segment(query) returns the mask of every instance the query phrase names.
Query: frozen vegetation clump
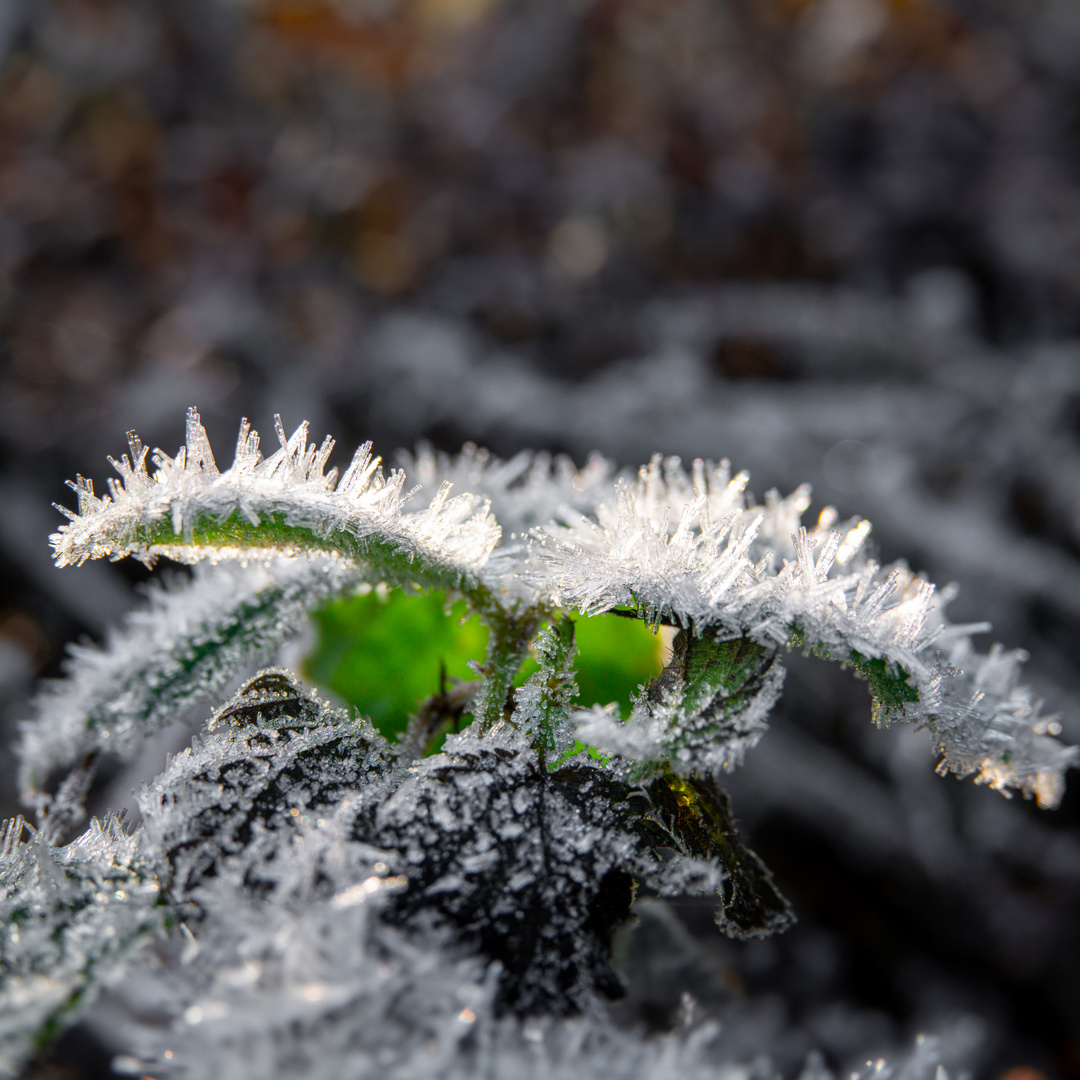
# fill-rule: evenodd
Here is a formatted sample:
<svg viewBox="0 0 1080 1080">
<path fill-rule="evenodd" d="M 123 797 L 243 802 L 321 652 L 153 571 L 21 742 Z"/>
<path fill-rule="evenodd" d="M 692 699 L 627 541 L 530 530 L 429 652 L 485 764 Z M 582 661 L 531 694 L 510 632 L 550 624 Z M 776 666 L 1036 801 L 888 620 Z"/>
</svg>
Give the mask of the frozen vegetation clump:
<svg viewBox="0 0 1080 1080">
<path fill-rule="evenodd" d="M 45 690 L 21 733 L 21 786 L 37 823 L 8 822 L 0 848 L 3 914 L 0 1073 L 11 1075 L 104 993 L 127 1049 L 116 1067 L 166 1077 L 656 1077 L 771 1077 L 768 1047 L 782 1036 L 743 1006 L 698 1023 L 690 1000 L 675 1031 L 652 1037 L 616 1024 L 606 1004 L 624 991 L 612 949 L 640 897 L 712 897 L 720 933 L 747 939 L 780 932 L 794 916 L 765 865 L 740 837 L 722 780 L 761 739 L 784 682 L 783 653 L 792 649 L 848 666 L 870 687 L 873 722 L 924 727 L 947 771 L 1055 806 L 1077 755 L 1017 676 L 1021 653 L 976 652 L 969 637 L 986 626 L 952 626 L 943 613 L 948 596 L 902 564 L 880 567 L 866 550 L 870 523 L 827 510 L 807 526 L 808 487 L 757 505 L 728 465 L 655 458 L 634 477 L 594 458 L 584 469 L 537 454 L 499 461 L 472 447 L 453 459 L 423 450 L 386 475 L 365 445 L 341 476 L 327 465 L 333 443 L 309 444 L 305 425 L 265 458 L 245 421 L 231 468 L 219 470 L 196 412 L 189 411 L 187 443 L 174 458 L 132 442 L 105 497 L 80 477 L 77 510 L 52 538 L 58 566 L 129 555 L 201 563 L 189 581 L 162 589 L 102 647 L 74 650 L 66 680 Z M 436 591 L 487 627 L 487 655 L 472 658 L 472 679 L 440 679 L 397 729 L 326 701 L 287 669 L 267 666 L 312 612 L 338 597 Z M 578 626 L 594 617 L 662 632 L 671 645 L 665 662 L 626 702 L 582 701 Z M 212 706 L 205 729 L 138 793 L 139 823 L 95 820 L 75 839 L 96 770 L 135 757 L 146 737 Z M 938 1044 L 929 1036 L 866 1075 L 929 1080 L 942 1068 Z M 803 1080 L 830 1076 L 819 1057 L 809 1057 Z M 425 642 L 407 638 L 398 648 L 419 654 Z"/>
</svg>

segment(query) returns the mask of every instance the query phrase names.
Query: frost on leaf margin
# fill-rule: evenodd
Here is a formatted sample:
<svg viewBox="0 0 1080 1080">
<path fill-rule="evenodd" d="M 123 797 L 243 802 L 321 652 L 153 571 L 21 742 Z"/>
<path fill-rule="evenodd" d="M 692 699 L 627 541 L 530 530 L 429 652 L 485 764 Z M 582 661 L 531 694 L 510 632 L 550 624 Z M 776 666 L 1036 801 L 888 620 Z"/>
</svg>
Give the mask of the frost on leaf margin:
<svg viewBox="0 0 1080 1080">
<path fill-rule="evenodd" d="M 568 509 L 580 513 L 593 513 L 598 505 L 612 501 L 615 488 L 615 471 L 613 465 L 597 453 L 592 455 L 583 468 L 578 469 L 568 457 L 524 450 L 507 460 L 500 459 L 483 449 L 468 443 L 459 454 L 451 455 L 434 451 L 430 446 L 421 445 L 415 454 L 400 452 L 397 459 L 406 474 L 421 486 L 413 499 L 423 505 L 447 483 L 487 500 L 505 538 L 523 539 L 531 529 L 556 519 Z"/>
<path fill-rule="evenodd" d="M 270 658 L 273 652 L 302 628 L 307 611 L 362 584 L 363 570 L 332 558 L 281 558 L 245 566 L 235 563 L 196 567 L 192 581 L 150 587 L 146 606 L 130 614 L 123 629 L 111 633 L 104 646 L 72 645 L 65 679 L 48 685 L 33 702 L 33 717 L 20 725 L 20 788 L 25 798 L 33 799 L 53 773 L 70 767 L 87 755 L 105 751 L 126 760 L 136 751 L 139 739 L 184 718 L 196 704 L 212 702 L 242 671 Z"/>
<path fill-rule="evenodd" d="M 928 728 L 942 757 L 942 768 L 986 782 L 1006 793 L 1014 788 L 1050 807 L 1060 801 L 1064 770 L 1080 761 L 1077 749 L 1059 744 L 1032 694 L 1017 684 L 1017 654 L 977 655 L 968 636 L 988 626 L 951 626 L 942 612 L 952 593 L 942 592 L 900 563 L 882 568 L 862 550 L 871 526 L 861 519 L 839 524 L 836 512 L 827 507 L 811 531 L 799 524 L 811 500 L 805 485 L 783 500 L 773 491 L 759 508 L 745 495 L 746 473 L 731 478 L 729 466 L 696 461 L 689 475 L 677 460 L 656 458 L 640 472 L 636 483 L 617 482 L 614 504 L 598 505 L 594 519 L 570 513 L 534 532 L 530 573 L 533 586 L 559 604 L 593 613 L 629 607 L 651 622 L 669 620 L 705 640 L 744 639 L 763 648 L 796 647 L 852 666 L 871 686 L 877 722 L 912 721 Z M 687 684 L 675 695 L 677 708 L 671 710 L 672 690 L 640 704 L 626 725 L 619 725 L 611 711 L 582 714 L 583 734 L 603 748 L 647 761 L 665 760 L 685 770 L 735 764 L 752 740 L 744 730 L 728 745 L 686 740 L 687 728 L 699 722 L 684 703 L 692 688 Z M 731 694 L 737 687 L 719 684 L 711 688 Z"/>
<path fill-rule="evenodd" d="M 243 555 L 268 547 L 335 549 L 387 579 L 458 591 L 493 624 L 492 646 L 480 697 L 484 730 L 498 722 L 511 683 L 506 669 L 519 661 L 553 605 L 596 612 L 630 604 L 651 621 L 668 618 L 699 635 L 747 639 L 765 647 L 797 647 L 850 665 L 871 683 L 877 721 L 911 720 L 930 729 L 946 769 L 976 776 L 1005 792 L 1016 788 L 1050 806 L 1060 798 L 1063 771 L 1077 761 L 1077 751 L 1053 740 L 1051 724 L 997 656 L 977 657 L 967 636 L 986 627 L 950 626 L 943 616 L 945 598 L 901 563 L 883 569 L 861 550 L 870 524 L 857 520 L 838 526 L 836 511 L 825 510 L 812 531 L 799 526 L 811 498 L 805 485 L 783 500 L 772 491 L 758 508 L 745 493 L 747 474 L 698 461 L 687 474 L 677 459 L 654 458 L 633 483 L 615 482 L 598 462 L 575 476 L 568 466 L 525 457 L 500 465 L 473 451 L 456 460 L 420 456 L 416 466 L 436 478 L 462 472 L 491 489 L 523 523 L 525 511 L 514 504 L 519 488 L 550 508 L 554 498 L 580 487 L 558 512 L 559 519 L 533 531 L 530 540 L 498 548 L 500 527 L 473 495 L 450 498 L 446 482 L 419 513 L 404 513 L 403 473 L 384 478 L 368 447 L 361 448 L 340 484 L 325 468 L 331 442 L 309 446 L 304 425 L 288 440 L 278 424 L 281 448 L 267 460 L 258 455 L 258 438 L 243 424 L 233 468 L 219 474 L 197 414 L 191 410 L 186 447 L 174 458 L 156 453 L 153 477 L 146 471 L 146 449 L 132 439 L 132 457 L 117 465 L 123 481 L 97 500 L 88 481 L 79 480 L 80 512 L 53 537 L 60 564 L 99 555 L 168 553 L 191 559 Z M 639 710 L 623 741 L 653 742 L 656 755 L 671 753 L 655 736 L 659 706 Z M 754 737 L 746 729 L 734 745 L 710 749 L 708 763 L 734 764 Z M 682 737 L 674 739 L 682 768 L 694 768 L 696 750 Z M 690 718 L 683 707 L 666 727 L 686 729 Z M 595 520 L 582 513 L 593 498 Z M 513 612 L 531 608 L 532 614 L 519 620 Z"/>
<path fill-rule="evenodd" d="M 111 461 L 120 475 L 102 499 L 94 495 L 92 482 L 81 477 L 73 486 L 79 496 L 78 513 L 58 507 L 71 520 L 51 537 L 58 566 L 105 556 L 115 559 L 131 554 L 149 561 L 161 553 L 182 561 L 279 556 L 273 564 L 198 575 L 191 587 L 151 592 L 150 610 L 133 615 L 125 632 L 113 636 L 104 650 L 75 647 L 68 680 L 39 697 L 35 716 L 22 730 L 20 785 L 25 796 L 42 804 L 40 789 L 55 771 L 104 750 L 125 757 L 134 750 L 136 734 L 151 732 L 180 717 L 196 699 L 215 694 L 248 663 L 263 661 L 302 624 L 305 612 L 364 580 L 464 589 L 474 607 L 489 616 L 499 596 L 481 585 L 477 576 L 499 538 L 499 528 L 481 500 L 469 495 L 452 497 L 445 482 L 417 512 L 406 512 L 401 471 L 385 477 L 368 444 L 359 449 L 339 482 L 336 469 L 325 470 L 333 440 L 308 445 L 306 423 L 287 439 L 278 419 L 279 449 L 267 459 L 260 456 L 258 435 L 242 423 L 232 468 L 220 473 L 196 410 L 187 417 L 187 441 L 175 458 L 155 450 L 152 474 L 147 467 L 148 449 L 130 434 L 131 456 Z M 296 550 L 344 554 L 345 560 L 317 559 L 311 566 L 279 557 Z"/>
<path fill-rule="evenodd" d="M 95 496 L 92 481 L 80 477 L 72 486 L 78 495 L 78 512 L 57 506 L 70 520 L 51 537 L 57 566 L 76 564 L 90 558 L 135 556 L 148 560 L 162 554 L 183 562 L 236 556 L 262 548 L 287 553 L 295 549 L 339 552 L 352 560 L 379 565 L 384 573 L 409 581 L 424 580 L 434 587 L 453 586 L 482 569 L 501 534 L 486 506 L 471 495 L 450 496 L 448 485 L 441 488 L 423 511 L 406 512 L 405 473 L 395 470 L 386 478 L 369 442 L 358 449 L 344 475 L 325 467 L 335 442 L 328 437 L 321 445 L 308 444 L 306 422 L 287 438 L 279 417 L 275 419 L 280 448 L 267 459 L 259 451 L 259 436 L 243 420 L 232 467 L 219 471 L 196 409 L 188 410 L 186 443 L 174 458 L 157 449 L 152 455 L 154 471 L 147 469 L 148 449 L 130 433 L 130 454 L 111 462 L 121 478 L 109 480 L 109 495 Z"/>
<path fill-rule="evenodd" d="M 502 534 L 485 501 L 470 494 L 451 496 L 449 483 L 444 483 L 423 508 L 409 513 L 402 471 L 385 476 L 368 443 L 359 449 L 339 482 L 337 470 L 326 468 L 334 440 L 308 444 L 306 422 L 287 438 L 277 418 L 280 448 L 267 459 L 260 454 L 258 435 L 242 422 L 233 466 L 220 473 L 195 409 L 188 410 L 186 444 L 174 458 L 155 450 L 153 474 L 147 469 L 147 449 L 131 434 L 131 456 L 112 463 L 121 476 L 102 499 L 94 495 L 92 482 L 81 478 L 73 485 L 79 496 L 78 513 L 59 507 L 71 520 L 50 538 L 60 567 L 90 558 L 135 556 L 151 562 L 158 554 L 189 562 L 317 552 L 341 556 L 383 584 L 442 589 L 462 597 L 493 629 L 492 662 L 483 667 L 493 714 L 482 719 L 492 723 L 509 686 L 495 653 L 512 643 L 520 660 L 538 625 L 536 616 L 509 626 L 521 598 L 505 586 L 498 573 L 488 582 L 483 572 Z"/>
</svg>

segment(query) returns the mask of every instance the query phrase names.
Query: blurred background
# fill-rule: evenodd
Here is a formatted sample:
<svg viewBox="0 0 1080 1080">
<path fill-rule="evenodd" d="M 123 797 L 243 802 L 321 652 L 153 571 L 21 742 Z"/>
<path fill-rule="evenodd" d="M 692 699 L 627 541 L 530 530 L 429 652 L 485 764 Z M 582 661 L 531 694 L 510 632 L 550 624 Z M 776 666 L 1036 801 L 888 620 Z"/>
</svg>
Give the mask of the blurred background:
<svg viewBox="0 0 1080 1080">
<path fill-rule="evenodd" d="M 125 563 L 55 572 L 46 542 L 76 471 L 102 482 L 129 429 L 172 452 L 182 441 L 184 408 L 198 405 L 224 467 L 241 415 L 268 434 L 274 413 L 338 437 L 341 460 L 367 438 L 385 455 L 423 439 L 449 451 L 472 439 L 505 456 L 526 447 L 641 464 L 652 452 L 731 459 L 757 494 L 811 480 L 816 504 L 870 517 L 882 558 L 904 557 L 938 583 L 961 582 L 953 620 L 992 619 L 992 639 L 1031 651 L 1028 678 L 1061 716 L 1067 741 L 1080 739 L 1080 4 L 1066 0 L 7 0 L 0 4 L 0 775 L 11 775 L 10 741 L 37 679 L 59 675 L 67 641 L 100 638 L 135 601 L 146 571 Z M 860 1065 L 851 1055 L 933 1030 L 980 1076 L 1025 1080 L 1080 1078 L 1080 777 L 1055 813 L 936 776 L 921 733 L 871 729 L 867 691 L 843 673 L 796 659 L 775 727 L 730 784 L 737 813 L 801 917 L 799 927 L 776 941 L 738 945 L 718 941 L 701 908 L 648 909 L 637 933 L 662 940 L 670 965 L 633 976 L 626 1022 L 667 1026 L 682 991 L 741 998 L 776 1025 L 775 1059 L 788 1076 L 813 1044 L 833 1069 Z M 34 1076 L 109 1076 L 110 1047 L 87 1030 L 72 1035 Z M 5 780 L 0 812 L 16 810 Z"/>
</svg>

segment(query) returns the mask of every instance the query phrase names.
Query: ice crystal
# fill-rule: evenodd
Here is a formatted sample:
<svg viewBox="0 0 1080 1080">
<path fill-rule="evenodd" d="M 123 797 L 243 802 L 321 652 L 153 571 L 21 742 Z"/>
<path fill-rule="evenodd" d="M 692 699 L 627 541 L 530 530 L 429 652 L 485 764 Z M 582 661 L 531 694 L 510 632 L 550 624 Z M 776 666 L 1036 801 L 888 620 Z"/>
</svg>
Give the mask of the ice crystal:
<svg viewBox="0 0 1080 1080">
<path fill-rule="evenodd" d="M 451 497 L 447 486 L 440 489 L 425 509 L 412 513 L 405 511 L 404 474 L 398 470 L 384 477 L 379 458 L 372 458 L 370 443 L 358 448 L 343 476 L 326 466 L 335 441 L 327 437 L 320 446 L 308 443 L 306 422 L 288 437 L 277 418 L 278 450 L 265 459 L 259 450 L 259 437 L 244 420 L 241 426 L 232 467 L 219 471 L 197 411 L 188 410 L 186 443 L 173 458 L 158 449 L 152 456 L 153 474 L 147 468 L 148 450 L 133 433 L 129 435 L 130 454 L 111 462 L 121 478 L 109 481 L 109 495 L 95 496 L 92 482 L 81 477 L 72 486 L 78 495 L 78 513 L 60 507 L 70 521 L 51 537 L 58 566 L 84 562 L 87 558 L 167 555 L 181 561 L 226 557 L 263 548 L 343 551 L 369 554 L 384 546 L 393 555 L 459 574 L 469 574 L 482 567 L 499 537 L 499 528 L 483 504 L 468 493 Z"/>
<path fill-rule="evenodd" d="M 615 471 L 612 464 L 599 455 L 592 455 L 581 470 L 566 456 L 524 451 L 504 461 L 484 449 L 469 445 L 456 455 L 437 453 L 427 446 L 421 447 L 415 455 L 403 452 L 398 459 L 406 475 L 422 486 L 415 499 L 423 503 L 447 482 L 462 491 L 469 491 L 489 501 L 492 512 L 506 538 L 523 537 L 532 528 L 546 524 L 567 510 L 589 513 L 599 504 L 610 500 L 614 491 Z"/>
</svg>

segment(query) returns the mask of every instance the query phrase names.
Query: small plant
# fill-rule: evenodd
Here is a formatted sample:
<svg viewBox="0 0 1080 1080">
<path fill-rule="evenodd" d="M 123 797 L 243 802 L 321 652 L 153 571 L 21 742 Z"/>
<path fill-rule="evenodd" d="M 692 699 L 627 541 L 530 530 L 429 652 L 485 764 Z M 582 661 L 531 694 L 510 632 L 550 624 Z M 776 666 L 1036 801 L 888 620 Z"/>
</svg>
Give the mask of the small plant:
<svg viewBox="0 0 1080 1080">
<path fill-rule="evenodd" d="M 881 568 L 864 550 L 870 524 L 826 510 L 807 528 L 808 488 L 755 505 L 727 465 L 656 458 L 634 478 L 595 458 L 582 469 L 540 454 L 500 461 L 472 447 L 453 459 L 423 451 L 386 475 L 364 445 L 341 476 L 327 465 L 333 443 L 308 444 L 305 424 L 266 458 L 245 420 L 230 469 L 219 471 L 196 411 L 189 411 L 186 444 L 174 458 L 132 441 L 104 498 L 79 477 L 78 509 L 52 538 L 58 567 L 102 557 L 198 563 L 191 580 L 160 589 L 103 648 L 74 648 L 67 680 L 44 691 L 21 735 L 21 788 L 37 819 L 6 824 L 0 866 L 4 921 L 0 1069 L 12 1074 L 123 972 L 153 999 L 153 1018 L 128 1017 L 129 1069 L 179 1077 L 714 1075 L 718 1062 L 746 1077 L 754 1071 L 715 1028 L 698 1028 L 651 1040 L 613 1027 L 601 1004 L 622 989 L 611 963 L 612 936 L 629 919 L 636 892 L 714 897 L 719 930 L 736 938 L 778 932 L 793 916 L 765 866 L 740 838 L 720 779 L 761 739 L 783 683 L 783 652 L 794 649 L 848 666 L 870 686 L 874 723 L 914 722 L 926 729 L 947 771 L 1054 806 L 1077 752 L 1054 739 L 1057 729 L 1017 680 L 1020 653 L 976 654 L 969 637 L 986 626 L 952 626 L 942 612 L 948 597 L 901 564 Z M 134 755 L 142 737 L 215 704 L 206 729 L 139 793 L 142 820 L 132 831 L 112 816 L 73 839 L 96 768 Z M 314 611 L 325 638 L 306 670 L 371 716 L 332 705 L 286 670 L 265 665 Z M 928 1041 L 907 1061 L 905 1076 L 930 1077 L 938 1062 Z M 662 630 L 671 652 L 649 678 L 650 660 Z M 621 682 L 639 688 L 620 703 L 606 700 Z"/>
</svg>

